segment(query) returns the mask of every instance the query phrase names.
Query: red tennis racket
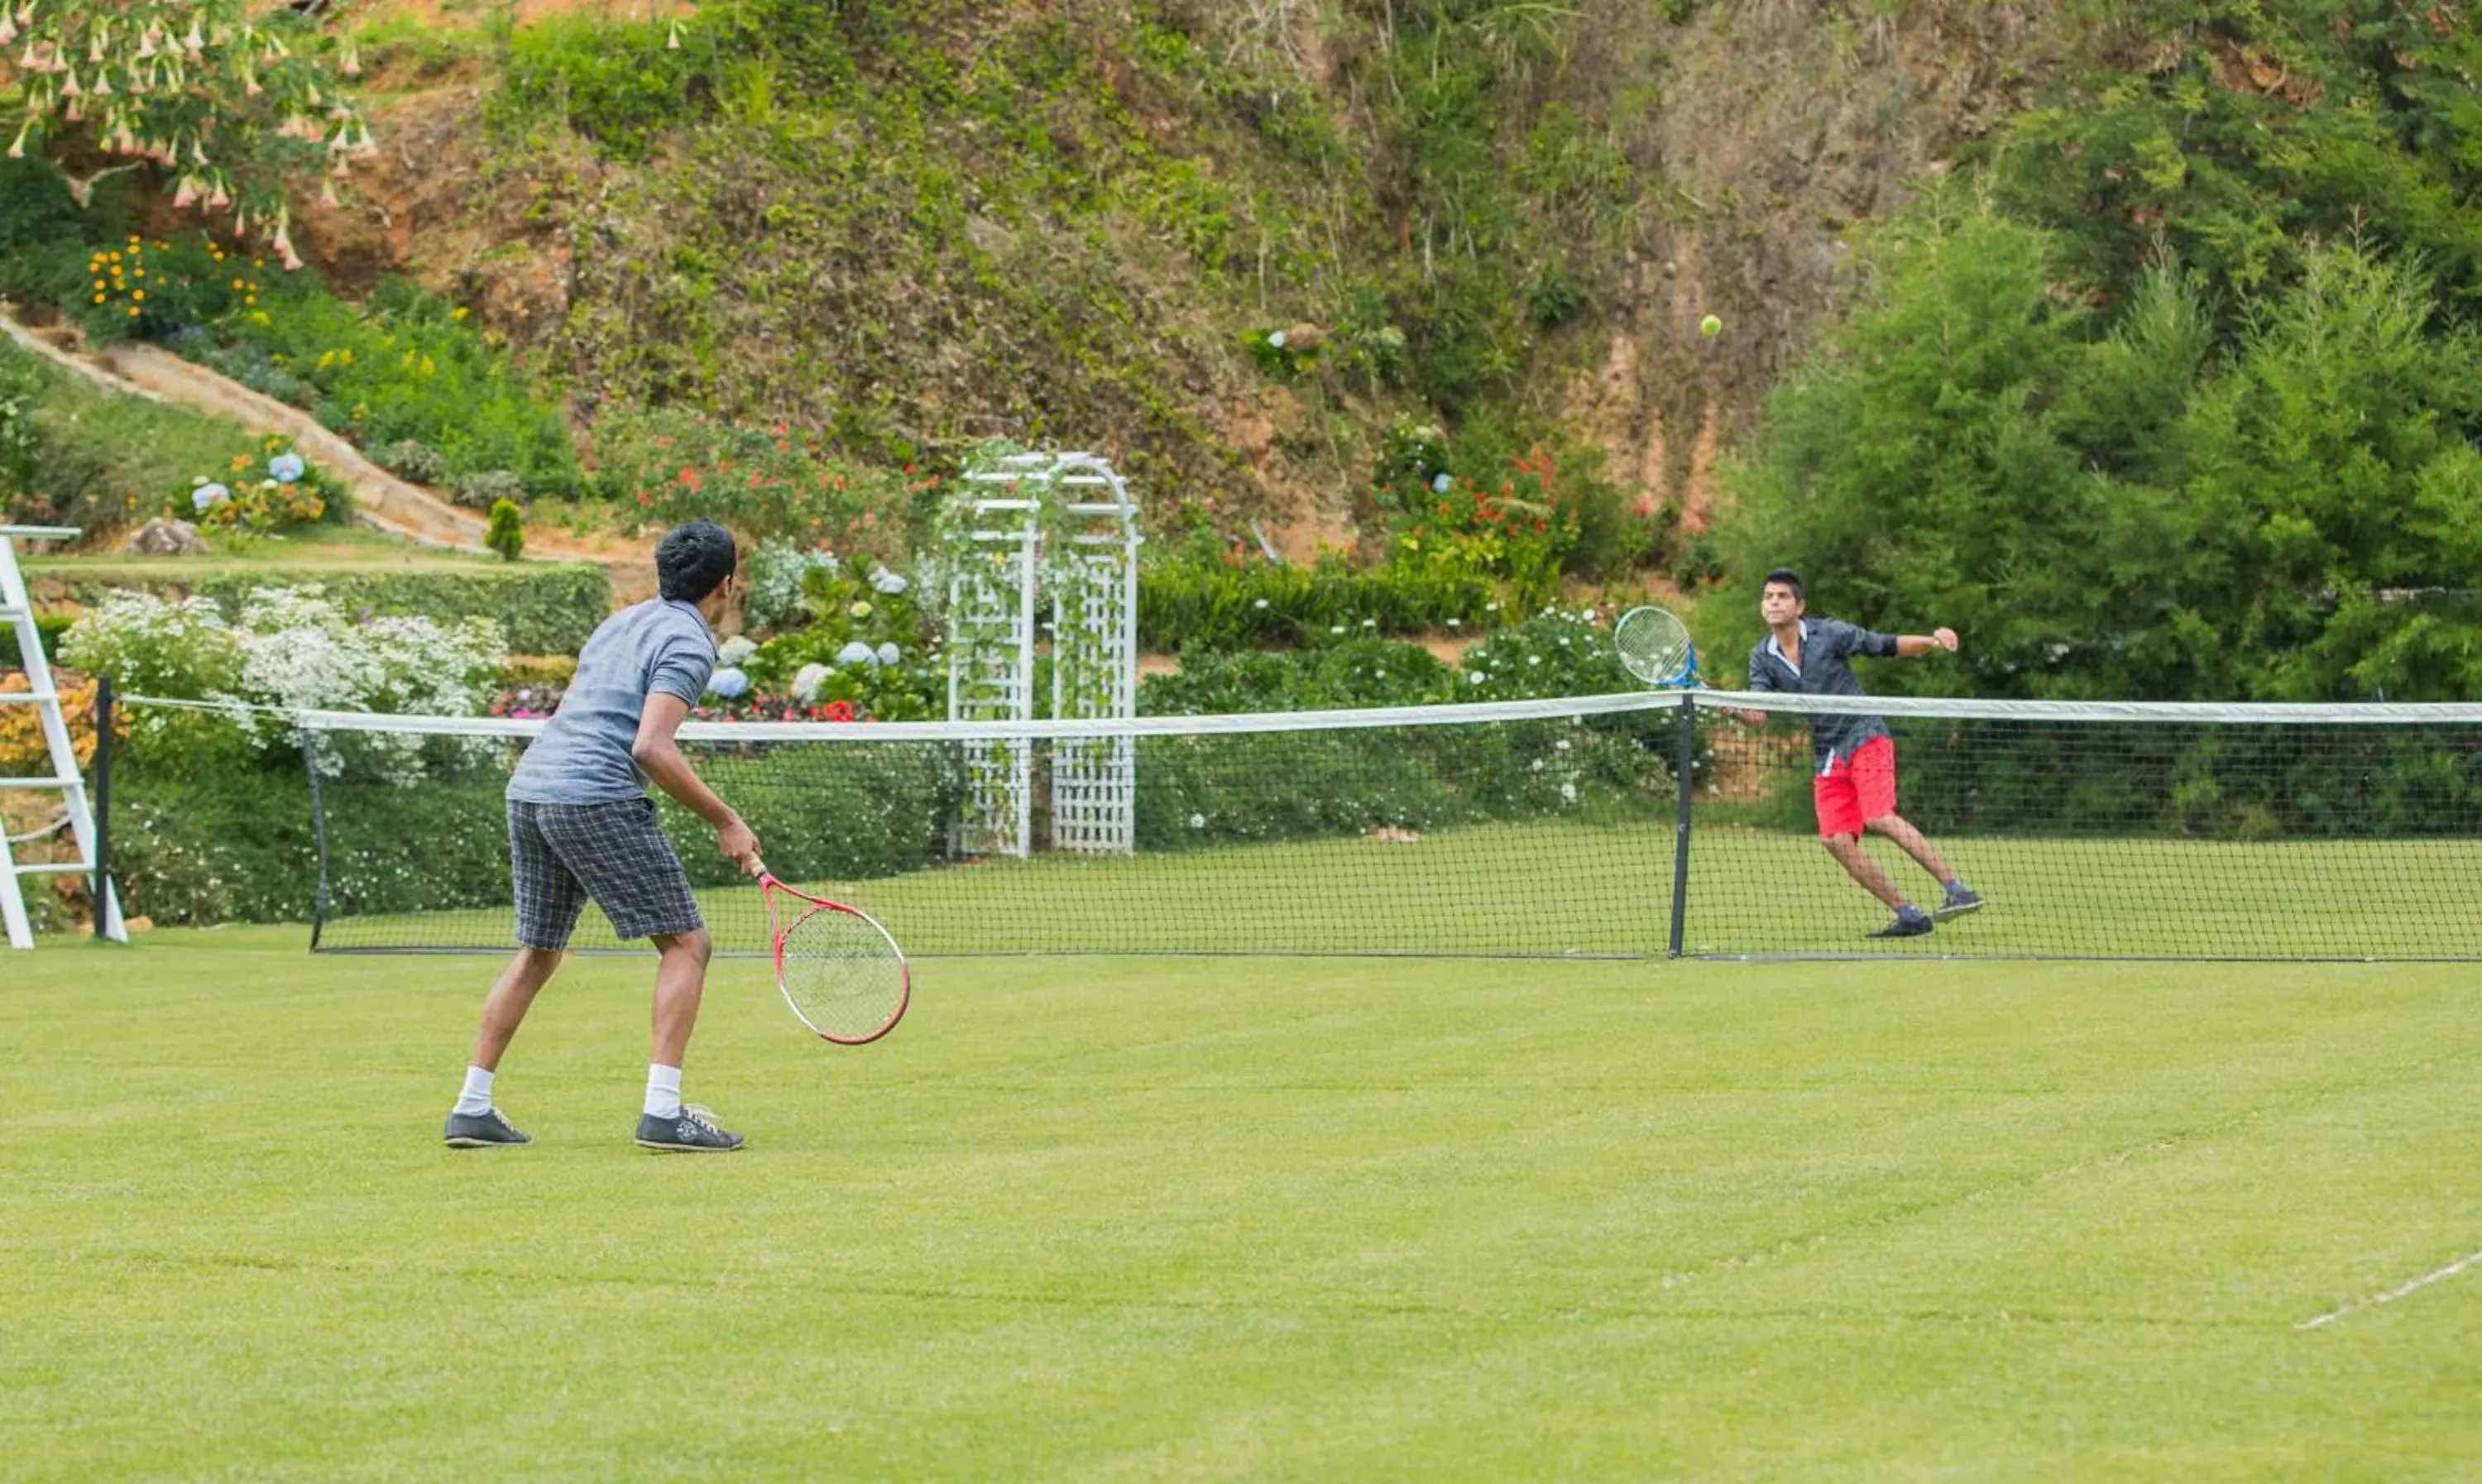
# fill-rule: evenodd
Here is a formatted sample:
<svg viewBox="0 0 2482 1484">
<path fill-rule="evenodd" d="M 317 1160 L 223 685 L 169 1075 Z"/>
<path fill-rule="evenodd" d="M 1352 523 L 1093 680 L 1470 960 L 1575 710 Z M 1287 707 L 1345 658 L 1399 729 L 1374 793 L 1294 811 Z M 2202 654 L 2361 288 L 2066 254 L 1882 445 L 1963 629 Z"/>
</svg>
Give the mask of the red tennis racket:
<svg viewBox="0 0 2482 1484">
<path fill-rule="evenodd" d="M 768 908 L 778 985 L 793 1014 L 811 1031 L 832 1044 L 861 1046 L 885 1036 L 904 1016 L 910 1001 L 910 967 L 894 938 L 876 920 L 858 909 L 800 891 L 760 866 L 758 877 Z"/>
</svg>

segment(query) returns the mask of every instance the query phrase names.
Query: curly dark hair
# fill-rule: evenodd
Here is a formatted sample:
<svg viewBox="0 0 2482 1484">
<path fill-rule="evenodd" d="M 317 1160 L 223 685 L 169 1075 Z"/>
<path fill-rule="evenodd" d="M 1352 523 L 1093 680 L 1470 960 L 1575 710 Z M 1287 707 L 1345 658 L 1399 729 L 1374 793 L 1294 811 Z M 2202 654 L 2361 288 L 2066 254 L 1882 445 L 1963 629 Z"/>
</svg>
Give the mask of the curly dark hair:
<svg viewBox="0 0 2482 1484">
<path fill-rule="evenodd" d="M 702 601 L 733 574 L 737 567 L 737 551 L 731 535 L 719 524 L 701 517 L 670 530 L 658 545 L 654 558 L 662 597 L 694 603 Z"/>
</svg>

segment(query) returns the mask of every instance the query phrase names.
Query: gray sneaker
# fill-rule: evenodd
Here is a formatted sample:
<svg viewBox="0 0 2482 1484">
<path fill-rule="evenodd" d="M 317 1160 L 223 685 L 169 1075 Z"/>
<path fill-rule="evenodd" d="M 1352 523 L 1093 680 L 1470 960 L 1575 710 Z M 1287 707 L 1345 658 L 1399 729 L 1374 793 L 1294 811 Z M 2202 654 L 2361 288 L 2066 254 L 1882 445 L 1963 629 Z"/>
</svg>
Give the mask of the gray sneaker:
<svg viewBox="0 0 2482 1484">
<path fill-rule="evenodd" d="M 1910 905 L 1900 911 L 1889 924 L 1868 936 L 1881 939 L 1890 939 L 1928 935 L 1934 931 L 1933 918 L 1918 909 Z"/>
<path fill-rule="evenodd" d="M 1929 914 L 1935 921 L 1945 921 L 1979 911 L 1985 906 L 1984 900 L 1960 881 L 1947 884 L 1942 903 Z"/>
<path fill-rule="evenodd" d="M 458 1149 L 526 1145 L 532 1142 L 530 1136 L 515 1128 L 495 1107 L 483 1114 L 475 1115 L 452 1113 L 446 1121 L 443 1138 L 447 1147 Z"/>
<path fill-rule="evenodd" d="M 717 1124 L 713 1112 L 703 1106 L 685 1104 L 678 1115 L 668 1119 L 649 1114 L 642 1116 L 636 1131 L 636 1142 L 640 1148 L 661 1152 L 729 1152 L 741 1149 L 746 1141 L 742 1135 L 723 1130 Z"/>
</svg>

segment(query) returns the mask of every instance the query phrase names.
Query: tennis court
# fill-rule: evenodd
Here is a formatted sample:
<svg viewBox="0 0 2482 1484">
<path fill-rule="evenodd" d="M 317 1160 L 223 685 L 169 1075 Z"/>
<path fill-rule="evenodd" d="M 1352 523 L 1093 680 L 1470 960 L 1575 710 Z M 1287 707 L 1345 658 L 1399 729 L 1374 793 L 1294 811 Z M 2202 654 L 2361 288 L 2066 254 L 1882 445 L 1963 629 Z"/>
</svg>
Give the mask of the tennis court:
<svg viewBox="0 0 2482 1484">
<path fill-rule="evenodd" d="M 2482 1043 L 2468 969 L 2436 967 L 957 958 L 923 965 L 913 1013 L 886 1043 L 839 1053 L 802 1037 L 755 963 L 719 967 L 688 1083 L 753 1139 L 731 1159 L 667 1161 L 631 1148 L 647 1005 L 642 963 L 580 961 L 546 994 L 505 1069 L 498 1095 L 536 1146 L 455 1154 L 436 1143 L 489 964 L 482 959 L 310 957 L 300 927 L 150 934 L 127 951 L 59 940 L 6 966 L 9 1221 L 0 1226 L 0 1473 L 13 1478 L 798 1477 L 2457 1478 L 2482 1449 L 2482 1273 L 2476 1084 Z"/>
</svg>

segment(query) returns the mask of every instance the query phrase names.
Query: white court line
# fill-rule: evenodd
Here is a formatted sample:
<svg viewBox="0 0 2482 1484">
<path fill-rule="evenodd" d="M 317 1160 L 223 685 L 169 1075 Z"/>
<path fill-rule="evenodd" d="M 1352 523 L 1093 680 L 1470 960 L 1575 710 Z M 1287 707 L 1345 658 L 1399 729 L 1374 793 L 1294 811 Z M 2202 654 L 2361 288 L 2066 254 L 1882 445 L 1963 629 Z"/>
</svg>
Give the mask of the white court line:
<svg viewBox="0 0 2482 1484">
<path fill-rule="evenodd" d="M 2296 1330 L 2306 1330 L 2326 1325 L 2362 1308 L 2384 1304 L 2409 1295 L 2428 1285 L 2453 1277 L 2482 1262 L 2482 1252 L 2476 1252 L 2390 1290 L 2360 1303 L 2348 1304 L 2296 1325 Z"/>
</svg>

